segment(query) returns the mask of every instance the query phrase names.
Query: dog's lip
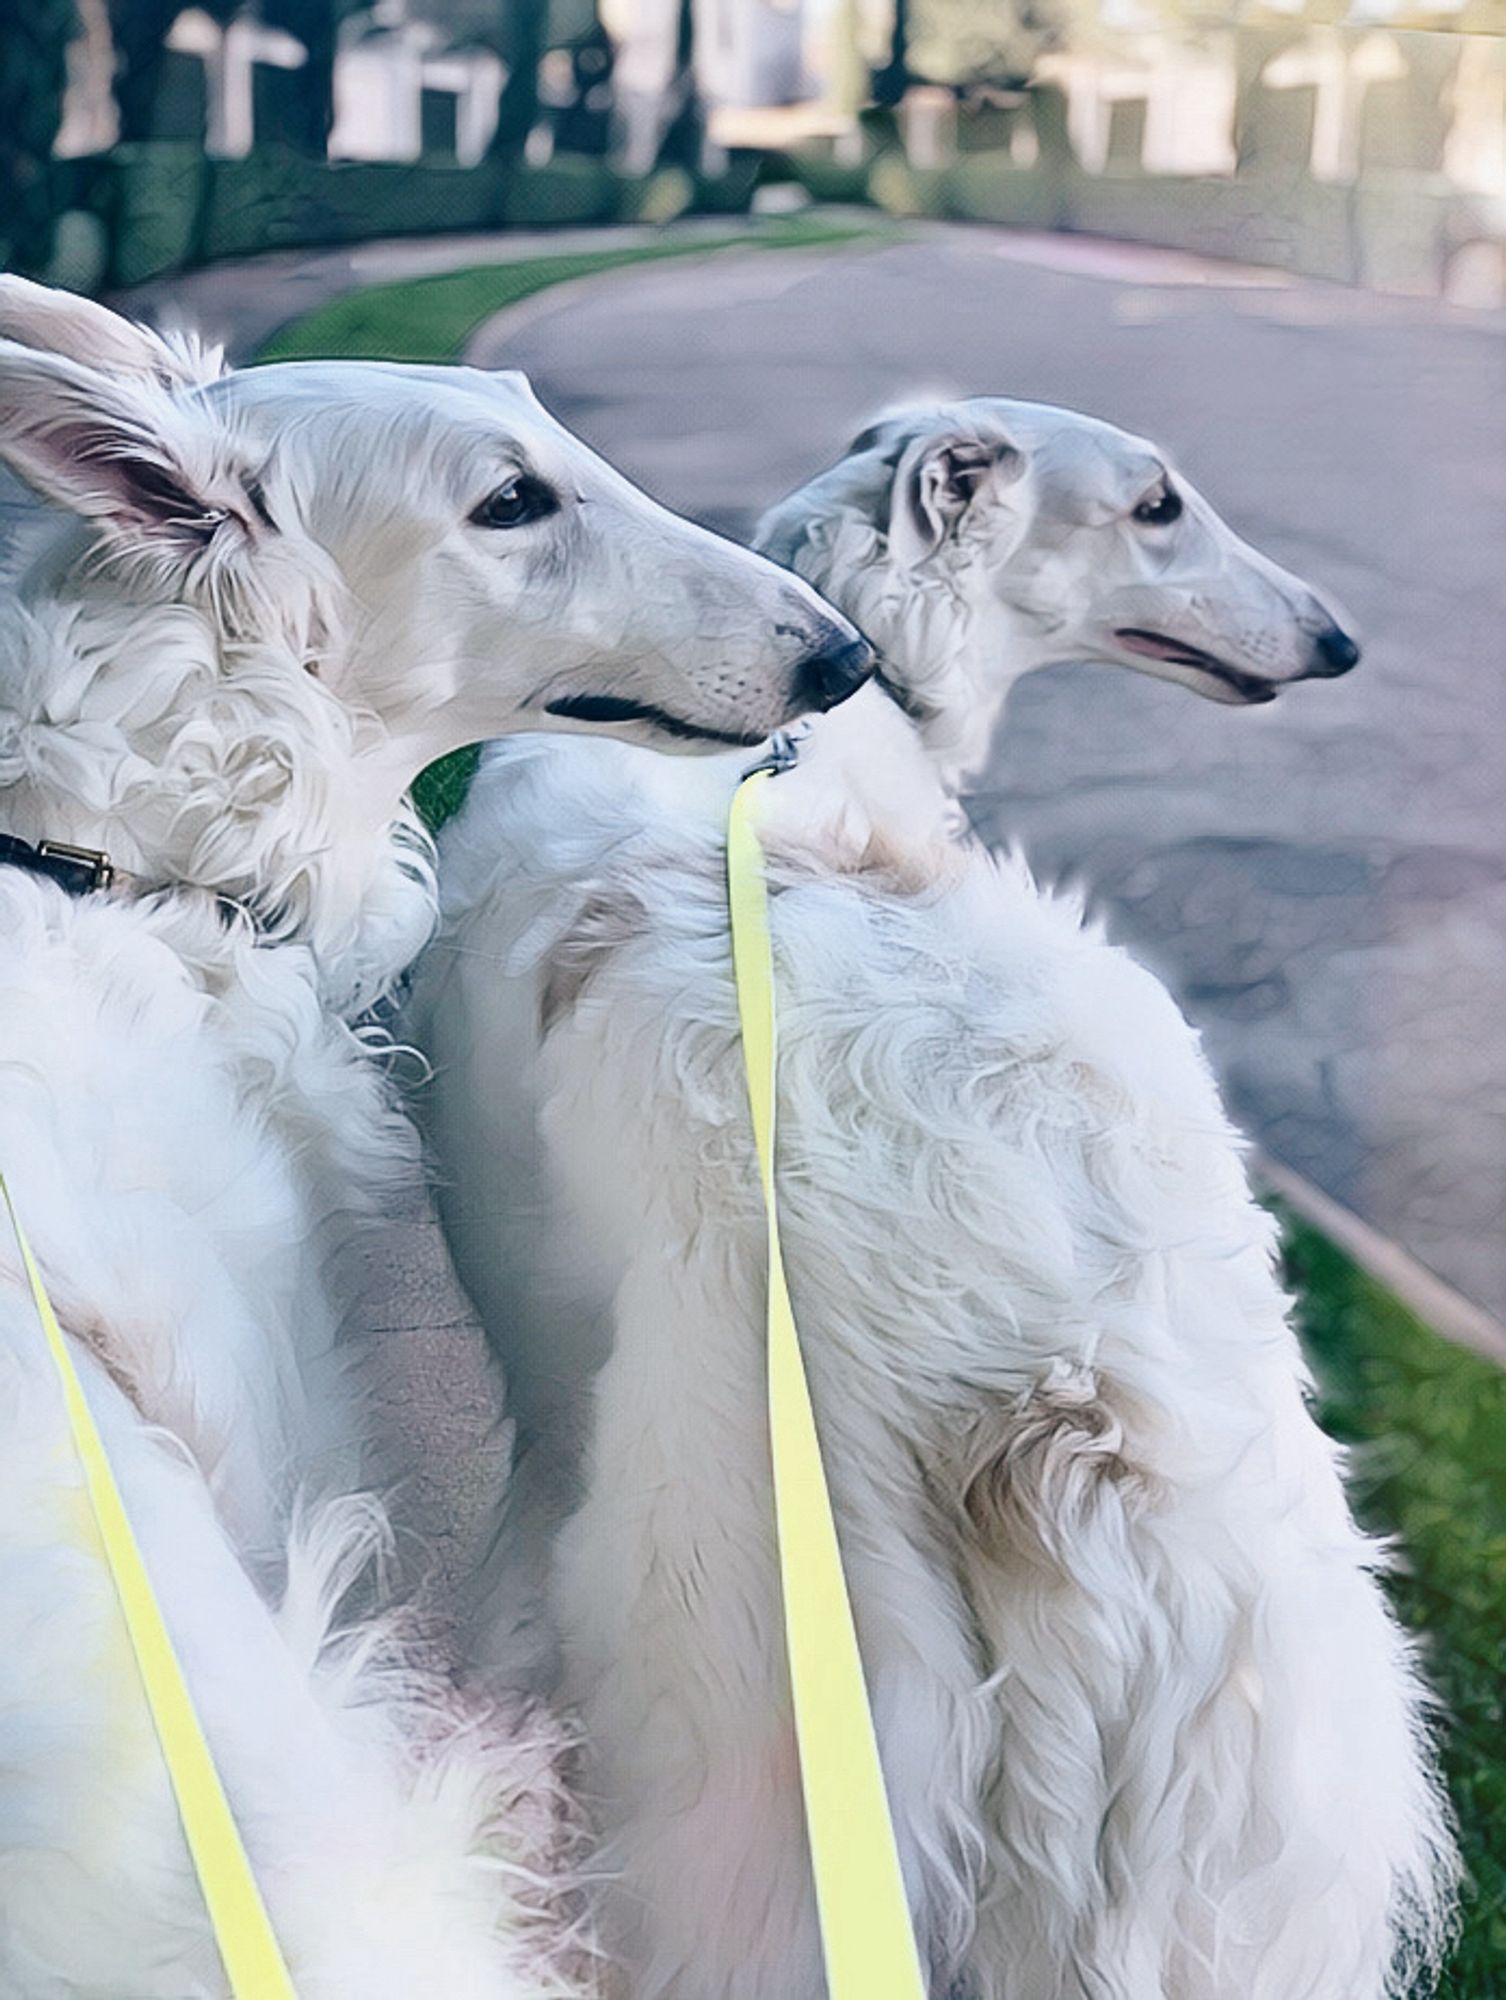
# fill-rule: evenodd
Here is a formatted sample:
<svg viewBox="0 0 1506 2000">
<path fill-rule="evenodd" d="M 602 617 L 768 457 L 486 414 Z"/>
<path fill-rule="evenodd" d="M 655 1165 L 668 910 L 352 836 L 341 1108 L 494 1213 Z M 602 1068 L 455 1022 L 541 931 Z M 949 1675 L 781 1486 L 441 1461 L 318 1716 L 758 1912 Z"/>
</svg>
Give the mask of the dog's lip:
<svg viewBox="0 0 1506 2000">
<path fill-rule="evenodd" d="M 1222 681 L 1249 704 L 1273 701 L 1279 691 L 1275 683 L 1234 667 L 1203 649 L 1169 635 L 1145 628 L 1128 627 L 1115 629 L 1115 638 L 1129 650 L 1142 656 L 1196 669 Z"/>
<path fill-rule="evenodd" d="M 583 721 L 605 723 L 641 721 L 677 739 L 713 741 L 740 747 L 754 747 L 767 741 L 769 732 L 730 732 L 695 723 L 652 704 L 612 695 L 573 694 L 552 698 L 543 705 L 549 714 Z"/>
</svg>

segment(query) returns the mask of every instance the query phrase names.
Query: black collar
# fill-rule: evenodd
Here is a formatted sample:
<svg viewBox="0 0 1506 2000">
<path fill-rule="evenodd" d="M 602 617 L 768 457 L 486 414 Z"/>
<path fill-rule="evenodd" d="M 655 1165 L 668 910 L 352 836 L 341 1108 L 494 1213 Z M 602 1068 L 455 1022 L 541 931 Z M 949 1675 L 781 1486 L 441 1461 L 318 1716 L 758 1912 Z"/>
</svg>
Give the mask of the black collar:
<svg viewBox="0 0 1506 2000">
<path fill-rule="evenodd" d="M 17 836 L 0 832 L 0 865 L 14 866 L 53 881 L 71 895 L 78 896 L 109 888 L 116 882 L 118 874 L 107 853 L 46 839 L 34 846 Z"/>
<path fill-rule="evenodd" d="M 139 895 L 157 894 L 177 886 L 168 882 L 150 883 L 117 867 L 106 852 L 46 839 L 34 845 L 17 836 L 0 832 L 0 866 L 13 866 L 58 884 L 70 896 L 80 897 L 111 888 L 132 889 Z M 204 891 L 211 895 L 223 923 L 249 922 L 253 930 L 262 933 L 265 926 L 251 906 L 221 892 Z"/>
</svg>

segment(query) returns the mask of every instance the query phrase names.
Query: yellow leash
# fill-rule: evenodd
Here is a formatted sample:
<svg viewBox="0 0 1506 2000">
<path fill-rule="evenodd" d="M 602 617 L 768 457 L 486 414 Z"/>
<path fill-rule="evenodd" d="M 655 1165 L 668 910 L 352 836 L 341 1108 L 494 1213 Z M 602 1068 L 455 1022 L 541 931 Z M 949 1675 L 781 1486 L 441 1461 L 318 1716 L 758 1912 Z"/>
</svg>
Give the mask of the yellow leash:
<svg viewBox="0 0 1506 2000">
<path fill-rule="evenodd" d="M 926 1990 L 910 1919 L 842 1562 L 782 1256 L 775 1189 L 776 1023 L 773 965 L 763 858 L 755 826 L 757 793 L 771 769 L 750 772 L 734 796 L 728 823 L 729 901 L 735 978 L 753 1124 L 767 1219 L 769 1402 L 774 1493 L 789 1665 L 802 1785 L 830 2000 L 925 2000 Z M 0 1186 L 59 1383 L 98 1532 L 125 1619 L 190 1850 L 234 2000 L 297 2000 L 86 1398 L 4 1177 Z"/>
<path fill-rule="evenodd" d="M 4 1177 L 0 1174 L 0 1191 L 19 1247 L 35 1306 L 55 1367 L 95 1523 L 127 1627 L 192 1858 L 234 2000 L 295 2000 L 294 1990 L 173 1647 L 97 1427 Z"/>
<path fill-rule="evenodd" d="M 830 2000 L 925 2000 L 926 1989 L 911 1925 L 842 1562 L 782 1256 L 775 1191 L 776 1023 L 774 976 L 763 856 L 756 830 L 756 798 L 772 767 L 764 766 L 747 775 L 733 799 L 728 821 L 728 883 L 735 982 L 768 1231 L 768 1369 L 773 1478 L 789 1665 L 806 1817 Z"/>
</svg>

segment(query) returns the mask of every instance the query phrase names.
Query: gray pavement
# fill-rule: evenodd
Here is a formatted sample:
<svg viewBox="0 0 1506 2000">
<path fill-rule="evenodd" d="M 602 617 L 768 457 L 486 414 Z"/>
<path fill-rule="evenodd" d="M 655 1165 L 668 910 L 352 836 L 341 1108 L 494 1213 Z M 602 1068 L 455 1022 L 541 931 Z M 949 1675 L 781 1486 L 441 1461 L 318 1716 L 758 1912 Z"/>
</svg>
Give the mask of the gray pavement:
<svg viewBox="0 0 1506 2000">
<path fill-rule="evenodd" d="M 1263 1146 L 1506 1320 L 1506 691 L 1499 637 L 1506 622 L 1506 321 L 1118 245 L 986 230 L 923 228 L 907 243 L 649 265 L 540 294 L 481 330 L 476 359 L 525 367 L 559 413 L 664 498 L 733 533 L 837 451 L 880 404 L 911 393 L 987 391 L 1076 403 L 1166 442 L 1239 527 L 1349 604 L 1369 641 L 1364 666 L 1347 681 L 1298 689 L 1261 711 L 1234 714 L 1123 671 L 1081 667 L 1039 676 L 1020 688 L 974 816 L 986 837 L 1021 839 L 1044 875 L 1082 879 L 1118 934 L 1166 976 L 1204 1032 L 1235 1109 Z M 354 286 L 623 237 L 595 232 L 380 243 L 214 267 L 131 293 L 126 308 L 197 324 L 245 359 L 276 326 Z M 435 1325 L 450 1319 L 436 1278 Z"/>
<path fill-rule="evenodd" d="M 1506 742 L 1506 348 L 1501 320 L 1082 240 L 951 229 L 895 245 L 651 265 L 539 295 L 482 330 L 475 358 L 525 368 L 550 407 L 662 498 L 732 533 L 745 534 L 760 508 L 829 460 L 878 406 L 908 393 L 985 391 L 1075 404 L 1160 439 L 1242 531 L 1348 605 L 1368 641 L 1365 664 L 1346 681 L 1300 687 L 1261 711 L 1231 712 L 1120 670 L 1080 667 L 1038 676 L 1020 688 L 974 813 L 987 838 L 1019 838 L 1045 876 L 1081 878 L 1120 936 L 1164 975 L 1202 1029 L 1235 1111 L 1266 1149 L 1403 1245 L 1497 1317 L 1506 1317 Z"/>
</svg>

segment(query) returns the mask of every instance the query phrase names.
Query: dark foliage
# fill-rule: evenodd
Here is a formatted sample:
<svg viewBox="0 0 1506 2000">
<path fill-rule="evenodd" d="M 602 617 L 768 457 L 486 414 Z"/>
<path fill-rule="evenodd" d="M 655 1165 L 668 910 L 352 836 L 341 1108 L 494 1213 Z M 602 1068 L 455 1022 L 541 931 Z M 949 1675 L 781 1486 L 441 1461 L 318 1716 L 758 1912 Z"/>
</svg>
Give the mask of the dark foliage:
<svg viewBox="0 0 1506 2000">
<path fill-rule="evenodd" d="M 0 260 L 29 270 L 43 267 L 50 252 L 55 200 L 55 180 L 50 161 L 61 118 L 66 74 L 66 49 L 77 28 L 74 0 L 9 0 L 0 7 L 0 187 L 5 193 L 0 209 Z"/>
</svg>

